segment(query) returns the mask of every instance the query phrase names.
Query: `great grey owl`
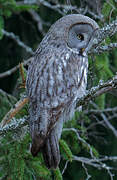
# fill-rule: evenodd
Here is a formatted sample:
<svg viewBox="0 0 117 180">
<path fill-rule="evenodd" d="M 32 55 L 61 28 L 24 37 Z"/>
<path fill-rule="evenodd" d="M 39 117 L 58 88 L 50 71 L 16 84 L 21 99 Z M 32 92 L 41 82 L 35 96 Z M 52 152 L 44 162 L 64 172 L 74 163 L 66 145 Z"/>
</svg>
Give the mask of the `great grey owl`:
<svg viewBox="0 0 117 180">
<path fill-rule="evenodd" d="M 67 121 L 73 116 L 75 109 L 76 99 L 84 95 L 86 87 L 87 81 L 87 73 L 88 63 L 87 52 L 91 47 L 93 41 L 96 35 L 95 31 L 99 28 L 96 22 L 90 18 L 83 15 L 77 14 L 71 14 L 63 17 L 53 24 L 46 35 L 43 39 L 38 48 L 35 54 L 34 59 L 29 66 L 26 85 L 27 87 L 27 94 L 29 99 L 30 132 L 32 139 L 31 152 L 33 156 L 37 155 L 40 150 L 43 154 L 45 163 L 48 168 L 56 168 L 58 165 L 60 160 L 59 145 L 59 140 L 62 132 L 63 122 Z"/>
</svg>

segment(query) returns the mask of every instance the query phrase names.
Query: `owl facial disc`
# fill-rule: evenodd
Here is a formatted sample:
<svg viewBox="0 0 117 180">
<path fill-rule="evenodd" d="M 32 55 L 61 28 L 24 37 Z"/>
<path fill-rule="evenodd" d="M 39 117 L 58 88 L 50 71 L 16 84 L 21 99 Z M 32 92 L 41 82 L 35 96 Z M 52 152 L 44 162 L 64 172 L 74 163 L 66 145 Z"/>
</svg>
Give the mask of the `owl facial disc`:
<svg viewBox="0 0 117 180">
<path fill-rule="evenodd" d="M 69 48 L 73 49 L 71 50 L 75 49 L 76 49 L 76 50 L 79 54 L 80 55 L 85 56 L 83 55 L 84 53 L 82 52 L 85 52 L 86 55 L 87 52 L 91 47 L 93 43 L 93 40 L 96 34 L 96 30 L 98 29 L 95 29 L 91 26 L 93 25 L 87 24 L 76 24 L 72 26 L 69 31 L 68 36 L 68 44 Z"/>
</svg>

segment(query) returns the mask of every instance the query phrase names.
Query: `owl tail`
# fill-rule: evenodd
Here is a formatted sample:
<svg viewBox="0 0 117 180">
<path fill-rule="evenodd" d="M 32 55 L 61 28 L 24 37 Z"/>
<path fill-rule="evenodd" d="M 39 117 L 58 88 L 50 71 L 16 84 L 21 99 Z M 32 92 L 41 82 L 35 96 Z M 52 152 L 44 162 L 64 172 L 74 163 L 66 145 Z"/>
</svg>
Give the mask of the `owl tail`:
<svg viewBox="0 0 117 180">
<path fill-rule="evenodd" d="M 43 147 L 44 142 L 44 138 L 34 137 L 36 138 L 33 138 L 30 151 L 32 152 L 30 153 L 34 156 L 33 157 L 37 156 L 39 152 L 40 152 L 42 147 Z"/>
<path fill-rule="evenodd" d="M 59 147 L 58 137 L 56 136 L 54 131 L 52 131 L 49 136 L 46 140 L 42 150 L 43 156 L 45 163 L 45 164 L 49 170 L 50 169 L 52 168 L 56 169 L 59 164 L 60 160 L 60 156 Z"/>
<path fill-rule="evenodd" d="M 40 136 L 37 132 L 38 135 L 37 136 L 35 131 L 33 131 L 32 136 L 32 141 L 31 152 L 33 156 L 37 156 L 38 152 L 42 152 L 45 163 L 45 164 L 49 170 L 50 169 L 52 168 L 55 169 L 58 167 L 60 160 L 59 144 L 59 140 L 62 132 L 63 122 L 62 118 L 61 120 L 60 118 L 59 120 L 49 133 L 48 136 L 40 134 Z"/>
</svg>

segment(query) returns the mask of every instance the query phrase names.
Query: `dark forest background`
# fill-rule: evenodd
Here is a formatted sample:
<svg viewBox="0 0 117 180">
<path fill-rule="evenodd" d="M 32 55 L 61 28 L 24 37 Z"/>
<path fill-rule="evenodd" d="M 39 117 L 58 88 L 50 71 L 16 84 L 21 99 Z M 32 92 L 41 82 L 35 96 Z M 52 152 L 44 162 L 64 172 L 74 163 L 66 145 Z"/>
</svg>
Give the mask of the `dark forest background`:
<svg viewBox="0 0 117 180">
<path fill-rule="evenodd" d="M 93 99 L 90 102 L 83 106 L 83 112 L 76 112 L 72 120 L 65 124 L 60 142 L 61 160 L 59 168 L 55 170 L 49 170 L 45 167 L 41 153 L 36 157 L 34 159 L 30 153 L 29 148 L 31 141 L 27 121 L 23 122 L 28 118 L 28 103 L 24 105 L 22 109 L 15 115 L 4 123 L 4 128 L 1 124 L 0 133 L 0 180 L 49 180 L 53 179 L 58 180 L 64 179 L 65 180 L 97 180 L 101 179 L 106 180 L 117 180 L 117 90 L 115 86 L 109 93 L 104 93 Z M 99 25 L 102 28 L 116 20 L 117 12 L 117 0 L 70 0 L 72 1 L 64 0 L 0 0 L 0 120 L 2 125 L 6 118 L 5 116 L 10 110 L 15 108 L 15 104 L 21 99 L 26 96 L 24 86 L 28 65 L 27 60 L 32 57 L 38 45 L 52 24 L 61 17 L 67 14 L 78 13 L 86 15 L 94 19 Z M 111 43 L 112 47 L 106 51 L 102 49 L 101 53 L 97 51 L 97 53 L 90 53 L 89 58 L 88 88 L 89 90 L 93 87 L 102 84 L 115 76 L 117 71 L 117 43 L 116 45 L 117 37 L 117 20 L 114 28 L 113 36 L 108 36 L 102 41 L 101 45 L 105 47 Z M 19 125 L 19 121 L 24 123 Z M 25 64 L 18 65 L 22 62 Z M 15 66 L 17 70 L 13 69 Z"/>
</svg>

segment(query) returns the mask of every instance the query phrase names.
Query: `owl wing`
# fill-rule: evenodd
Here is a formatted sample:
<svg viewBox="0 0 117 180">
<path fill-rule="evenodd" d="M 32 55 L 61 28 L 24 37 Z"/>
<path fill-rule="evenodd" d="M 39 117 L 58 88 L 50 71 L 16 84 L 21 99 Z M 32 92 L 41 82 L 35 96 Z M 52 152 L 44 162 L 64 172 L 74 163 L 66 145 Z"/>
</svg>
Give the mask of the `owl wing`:
<svg viewBox="0 0 117 180">
<path fill-rule="evenodd" d="M 60 114 L 60 113 L 63 109 L 72 99 L 71 90 L 73 81 L 71 84 L 69 77 L 69 69 L 67 70 L 65 66 L 66 61 L 65 63 L 66 54 L 65 50 L 50 47 L 49 49 L 41 51 L 38 50 L 32 62 L 29 66 L 28 72 L 27 75 L 27 80 L 26 84 L 27 88 L 27 94 L 29 98 L 30 103 L 29 108 L 30 118 L 30 122 L 32 123 L 38 120 L 40 125 L 40 133 L 41 131 L 41 121 L 42 117 L 46 118 L 50 118 L 48 122 L 46 122 L 43 119 L 42 122 L 43 126 L 46 130 L 46 124 L 51 124 L 51 121 L 54 121 Z M 35 121 L 33 119 L 35 115 L 36 117 Z M 54 119 L 50 119 L 52 115 Z M 68 55 L 69 51 L 68 51 L 67 56 L 71 55 Z M 55 115 L 57 117 L 54 117 L 54 113 Z M 68 71 L 67 73 L 64 71 Z M 50 115 L 47 114 L 50 113 Z M 43 123 L 45 122 L 45 125 Z"/>
<path fill-rule="evenodd" d="M 59 151 L 58 140 L 61 134 L 63 123 L 66 119 L 66 117 L 69 118 L 72 107 L 73 102 L 76 95 L 77 88 L 80 83 L 81 79 L 73 79 L 77 76 L 72 74 L 72 70 L 75 70 L 76 74 L 78 71 L 75 64 L 74 63 L 72 68 L 71 66 L 71 61 L 76 63 L 76 59 L 68 49 L 63 48 L 59 49 L 54 47 L 49 47 L 49 49 L 47 48 L 42 51 L 38 50 L 33 61 L 29 67 L 27 78 L 27 92 L 29 99 L 30 103 L 29 107 L 30 121 L 30 131 L 32 138 L 32 143 L 31 152 L 35 157 L 41 148 L 42 149 L 45 161 L 48 168 L 54 167 L 55 169 L 58 164 L 60 159 L 59 155 Z M 77 85 L 74 86 L 75 82 Z"/>
</svg>

